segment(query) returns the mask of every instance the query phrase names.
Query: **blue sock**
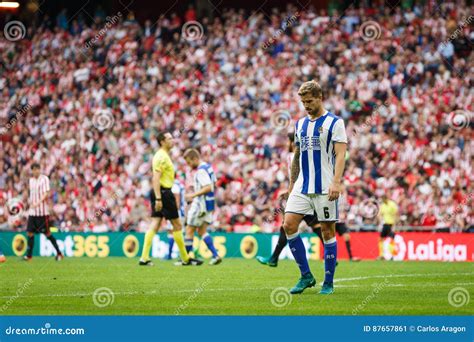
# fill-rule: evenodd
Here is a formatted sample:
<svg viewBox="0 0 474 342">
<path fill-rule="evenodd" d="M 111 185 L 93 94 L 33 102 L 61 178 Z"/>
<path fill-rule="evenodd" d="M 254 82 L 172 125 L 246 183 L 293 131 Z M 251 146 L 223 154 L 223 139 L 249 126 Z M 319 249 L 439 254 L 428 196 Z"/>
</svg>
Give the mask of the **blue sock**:
<svg viewBox="0 0 474 342">
<path fill-rule="evenodd" d="M 209 250 L 211 251 L 214 258 L 218 257 L 218 255 L 217 251 L 214 246 L 212 237 L 207 233 L 202 237 L 202 239 L 205 243 Z"/>
<path fill-rule="evenodd" d="M 300 270 L 302 276 L 304 276 L 311 273 L 309 267 L 306 255 L 306 249 L 300 236 L 297 232 L 296 234 L 288 236 L 288 241 L 290 249 L 297 263 Z"/>
<path fill-rule="evenodd" d="M 192 251 L 193 243 L 193 239 L 190 239 L 186 238 L 185 241 L 185 246 L 186 250 L 188 253 Z"/>
<path fill-rule="evenodd" d="M 336 267 L 337 257 L 337 246 L 336 237 L 324 242 L 324 249 L 325 271 L 325 278 L 324 282 L 333 283 L 333 280 Z"/>
<path fill-rule="evenodd" d="M 169 245 L 168 256 L 170 260 L 172 257 L 172 252 L 174 244 L 174 238 L 172 236 L 168 236 L 168 243 Z"/>
</svg>

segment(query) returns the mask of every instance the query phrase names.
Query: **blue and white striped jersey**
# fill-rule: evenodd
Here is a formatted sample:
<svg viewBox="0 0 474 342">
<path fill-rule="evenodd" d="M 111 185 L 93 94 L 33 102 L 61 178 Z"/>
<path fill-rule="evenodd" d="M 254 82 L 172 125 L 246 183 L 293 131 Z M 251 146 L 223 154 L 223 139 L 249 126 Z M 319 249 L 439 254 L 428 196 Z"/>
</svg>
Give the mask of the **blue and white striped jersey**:
<svg viewBox="0 0 474 342">
<path fill-rule="evenodd" d="M 185 188 L 184 186 L 179 180 L 175 179 L 172 189 L 173 194 L 178 194 L 180 199 L 178 204 L 179 206 L 178 210 L 180 218 L 184 218 L 185 216 L 185 204 L 186 206 L 185 199 Z"/>
<path fill-rule="evenodd" d="M 294 190 L 304 194 L 327 194 L 330 186 L 333 180 L 335 168 L 335 161 L 334 142 L 348 143 L 344 123 L 342 119 L 327 111 L 322 116 L 315 120 L 310 120 L 308 116 L 300 119 L 296 122 L 295 133 L 295 143 L 300 149 L 300 173 L 294 185 Z"/>
<path fill-rule="evenodd" d="M 205 211 L 209 212 L 215 210 L 215 189 L 216 177 L 213 169 L 211 165 L 207 163 L 203 162 L 198 166 L 197 171 L 194 176 L 194 191 L 198 191 L 204 187 L 208 185 L 212 185 L 212 191 L 201 196 L 197 198 L 199 201 L 202 208 L 205 208 Z"/>
</svg>

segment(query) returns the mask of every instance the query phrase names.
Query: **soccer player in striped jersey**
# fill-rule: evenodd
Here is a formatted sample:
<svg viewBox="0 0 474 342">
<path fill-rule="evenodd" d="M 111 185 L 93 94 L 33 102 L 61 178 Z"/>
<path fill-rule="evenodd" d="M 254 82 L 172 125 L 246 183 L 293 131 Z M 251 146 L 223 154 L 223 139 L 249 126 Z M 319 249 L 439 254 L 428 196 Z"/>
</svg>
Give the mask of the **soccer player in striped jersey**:
<svg viewBox="0 0 474 342">
<path fill-rule="evenodd" d="M 39 164 L 35 163 L 31 165 L 32 176 L 29 180 L 29 208 L 27 226 L 28 243 L 27 244 L 27 253 L 23 260 L 28 261 L 32 259 L 32 255 L 34 246 L 35 234 L 40 233 L 44 233 L 57 252 L 56 259 L 58 261 L 62 260 L 63 256 L 59 248 L 55 237 L 51 234 L 49 224 L 49 214 L 48 201 L 50 190 L 50 183 L 49 178 L 41 173 Z"/>
<path fill-rule="evenodd" d="M 197 232 L 212 253 L 212 258 L 209 264 L 216 265 L 222 262 L 213 243 L 213 239 L 207 232 L 207 228 L 212 221 L 212 213 L 215 208 L 215 199 L 214 195 L 216 178 L 211 165 L 202 161 L 199 152 L 195 149 L 187 149 L 184 154 L 184 158 L 186 162 L 191 168 L 196 170 L 194 177 L 194 193 L 186 195 L 186 201 L 192 201 L 187 217 L 186 236 L 185 242 L 188 253 L 192 248 L 194 233 Z"/>
<path fill-rule="evenodd" d="M 277 267 L 278 265 L 279 256 L 287 244 L 287 237 L 282 225 L 280 229 L 279 238 L 274 250 L 270 257 L 256 256 L 257 261 L 264 265 L 267 265 L 271 267 Z M 317 234 L 321 241 L 323 241 L 320 224 L 316 215 L 305 215 L 303 219 L 309 227 L 311 227 L 314 233 Z M 294 139 L 295 133 L 288 133 L 289 152 L 287 161 L 288 169 L 288 176 L 291 172 L 291 166 L 294 155 L 294 151 L 295 147 Z M 279 198 L 280 197 L 287 199 L 288 195 L 288 190 L 279 194 Z"/>
<path fill-rule="evenodd" d="M 171 190 L 175 197 L 176 201 L 178 205 L 178 210 L 179 218 L 183 224 L 183 229 L 185 225 L 185 196 L 184 192 L 185 192 L 184 186 L 179 179 L 175 179 L 174 183 Z M 172 252 L 174 244 L 174 239 L 171 227 L 168 236 L 168 246 L 169 246 L 167 258 L 168 260 L 172 260 Z"/>
<path fill-rule="evenodd" d="M 325 277 L 320 294 L 330 294 L 334 292 L 333 281 L 337 259 L 337 245 L 335 235 L 335 224 L 338 219 L 337 201 L 342 191 L 342 178 L 344 169 L 347 140 L 344 123 L 342 119 L 324 109 L 322 89 L 315 80 L 306 82 L 299 88 L 298 95 L 308 115 L 296 121 L 295 132 L 295 140 L 296 146 L 291 168 L 289 191 L 289 196 L 285 210 L 284 225 L 290 249 L 300 269 L 301 276 L 297 284 L 289 292 L 294 294 L 301 293 L 306 289 L 315 285 L 316 281 L 310 270 L 306 256 L 306 249 L 298 231 L 299 224 L 305 215 L 310 215 L 315 211 L 321 224 L 324 243 Z"/>
</svg>

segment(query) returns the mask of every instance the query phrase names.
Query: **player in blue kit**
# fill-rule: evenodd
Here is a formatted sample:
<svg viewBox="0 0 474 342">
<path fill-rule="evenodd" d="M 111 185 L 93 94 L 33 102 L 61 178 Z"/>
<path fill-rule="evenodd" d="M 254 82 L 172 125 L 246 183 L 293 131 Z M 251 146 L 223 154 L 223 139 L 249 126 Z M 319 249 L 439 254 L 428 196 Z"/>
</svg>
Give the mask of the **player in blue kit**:
<svg viewBox="0 0 474 342">
<path fill-rule="evenodd" d="M 186 228 L 185 244 L 188 254 L 191 250 L 195 231 L 196 231 L 213 255 L 209 265 L 216 265 L 222 262 L 214 245 L 212 237 L 207 232 L 207 228 L 212 221 L 212 214 L 215 208 L 215 199 L 214 195 L 216 178 L 213 169 L 211 165 L 201 160 L 199 152 L 195 149 L 187 149 L 184 154 L 184 159 L 189 166 L 196 171 L 194 175 L 194 193 L 185 196 L 187 201 L 192 201 L 190 208 L 187 215 Z"/>
<path fill-rule="evenodd" d="M 299 224 L 305 215 L 312 215 L 315 211 L 321 224 L 324 243 L 325 277 L 320 294 L 330 294 L 334 292 L 333 280 L 337 261 L 337 246 L 335 234 L 335 224 L 338 219 L 338 205 L 337 201 L 343 189 L 342 182 L 347 144 L 347 138 L 343 120 L 326 110 L 323 105 L 323 96 L 321 86 L 315 81 L 308 81 L 301 86 L 298 93 L 307 115 L 296 122 L 295 129 L 295 153 L 291 167 L 289 190 L 290 194 L 286 206 L 283 226 L 286 232 L 290 249 L 300 269 L 301 277 L 296 285 L 289 291 L 293 294 L 301 293 L 306 289 L 315 285 L 316 281 L 310 270 L 306 256 L 306 250 L 298 231 Z"/>
</svg>

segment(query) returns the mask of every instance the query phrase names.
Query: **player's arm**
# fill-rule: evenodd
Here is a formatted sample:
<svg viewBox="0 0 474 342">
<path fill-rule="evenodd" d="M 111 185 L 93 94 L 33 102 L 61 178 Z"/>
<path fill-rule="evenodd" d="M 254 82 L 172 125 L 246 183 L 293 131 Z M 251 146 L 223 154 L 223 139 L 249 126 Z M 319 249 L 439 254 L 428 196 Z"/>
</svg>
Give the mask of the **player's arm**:
<svg viewBox="0 0 474 342">
<path fill-rule="evenodd" d="M 394 208 L 395 210 L 395 216 L 394 214 L 395 218 L 394 221 L 393 230 L 396 231 L 396 228 L 399 222 L 399 208 L 397 204 L 396 203 Z"/>
<path fill-rule="evenodd" d="M 178 192 L 173 192 L 175 199 L 175 200 L 177 204 L 178 210 L 182 209 L 180 207 L 181 200 L 180 202 L 180 193 Z"/>
<path fill-rule="evenodd" d="M 197 173 L 198 181 L 202 186 L 200 190 L 190 194 L 185 197 L 189 201 L 196 197 L 212 192 L 212 180 L 209 175 L 205 171 L 201 170 Z"/>
<path fill-rule="evenodd" d="M 38 202 L 33 205 L 34 207 L 38 206 L 44 202 L 48 197 L 49 195 L 49 191 L 46 191 L 40 198 Z"/>
<path fill-rule="evenodd" d="M 31 206 L 33 208 L 35 208 L 39 206 L 43 203 L 44 203 L 47 198 L 48 198 L 50 194 L 50 190 L 49 181 L 48 179 L 44 185 L 44 187 L 45 187 L 43 195 L 41 195 L 39 200 L 37 202 L 33 202 Z"/>
<path fill-rule="evenodd" d="M 334 142 L 335 158 L 335 171 L 333 181 L 329 189 L 328 197 L 329 201 L 336 200 L 343 191 L 342 178 L 344 170 L 345 164 L 345 156 L 347 148 L 346 143 L 338 142 Z"/>
<path fill-rule="evenodd" d="M 294 155 L 291 166 L 290 175 L 290 183 L 289 185 L 288 194 L 291 194 L 292 191 L 297 178 L 298 178 L 300 171 L 300 148 L 297 144 L 297 146 L 295 146 Z"/>
<path fill-rule="evenodd" d="M 163 203 L 162 204 L 161 192 L 160 181 L 162 172 L 155 169 L 153 172 L 152 183 L 153 189 L 155 196 L 156 201 L 155 202 L 155 210 L 157 211 L 161 211 Z"/>
<path fill-rule="evenodd" d="M 378 210 L 377 216 L 376 217 L 377 221 L 377 225 L 381 225 L 383 221 L 382 210 L 381 205 Z"/>
<path fill-rule="evenodd" d="M 207 185 L 200 189 L 200 190 L 189 195 L 192 198 L 200 196 L 206 194 L 210 192 L 212 192 L 212 185 Z"/>
</svg>

